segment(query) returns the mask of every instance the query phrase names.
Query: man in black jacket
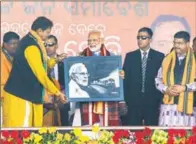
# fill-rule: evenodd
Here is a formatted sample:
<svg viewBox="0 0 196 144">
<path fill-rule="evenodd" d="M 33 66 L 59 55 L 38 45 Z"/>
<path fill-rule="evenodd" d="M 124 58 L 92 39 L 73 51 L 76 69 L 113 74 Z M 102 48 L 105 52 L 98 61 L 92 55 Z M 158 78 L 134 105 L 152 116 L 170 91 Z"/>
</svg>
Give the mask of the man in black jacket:
<svg viewBox="0 0 196 144">
<path fill-rule="evenodd" d="M 50 33 L 53 25 L 52 21 L 45 17 L 39 17 L 34 20 L 29 33 L 22 38 L 20 42 L 19 47 L 16 51 L 12 65 L 12 69 L 10 73 L 9 77 L 4 88 L 4 103 L 6 107 L 4 112 L 6 115 L 6 119 L 3 125 L 5 127 L 41 127 L 43 118 L 43 98 L 45 94 L 45 90 L 49 91 L 53 95 L 59 98 L 62 103 L 67 102 L 65 94 L 61 93 L 58 89 L 52 82 L 47 75 L 48 68 L 52 68 L 55 63 L 61 59 L 48 59 L 46 52 L 45 46 L 43 45 L 43 41 L 45 41 Z"/>
<path fill-rule="evenodd" d="M 164 58 L 164 54 L 154 50 L 150 46 L 152 39 L 153 33 L 151 29 L 146 27 L 142 27 L 138 32 L 137 37 L 137 41 L 139 49 L 133 51 L 126 54 L 126 56 L 123 68 L 125 72 L 124 89 L 125 101 L 128 107 L 128 112 L 126 116 L 122 120 L 124 125 L 158 125 L 159 108 L 162 98 L 162 94 L 156 89 L 154 80 L 157 74 L 158 70 L 161 65 L 163 58 Z"/>
</svg>

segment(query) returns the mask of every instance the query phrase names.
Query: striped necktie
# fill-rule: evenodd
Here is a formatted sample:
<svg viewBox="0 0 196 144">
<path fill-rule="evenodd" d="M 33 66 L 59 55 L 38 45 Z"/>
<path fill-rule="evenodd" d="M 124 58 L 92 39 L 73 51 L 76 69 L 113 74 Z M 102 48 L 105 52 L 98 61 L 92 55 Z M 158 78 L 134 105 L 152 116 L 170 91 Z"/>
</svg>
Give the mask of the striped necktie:
<svg viewBox="0 0 196 144">
<path fill-rule="evenodd" d="M 145 92 L 145 76 L 146 72 L 147 58 L 147 52 L 143 52 L 142 65 L 142 92 Z"/>
</svg>

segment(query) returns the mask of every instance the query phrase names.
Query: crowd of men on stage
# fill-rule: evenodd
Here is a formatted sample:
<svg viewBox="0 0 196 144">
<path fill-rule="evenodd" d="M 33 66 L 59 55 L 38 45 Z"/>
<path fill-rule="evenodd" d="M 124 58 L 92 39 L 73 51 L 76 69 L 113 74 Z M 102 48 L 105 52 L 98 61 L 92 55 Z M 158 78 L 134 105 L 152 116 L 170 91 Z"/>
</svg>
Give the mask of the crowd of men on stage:
<svg viewBox="0 0 196 144">
<path fill-rule="evenodd" d="M 53 24 L 51 20 L 45 17 L 37 17 L 34 21 L 29 32 L 22 38 L 16 33 L 11 31 L 4 34 L 1 50 L 1 119 L 3 127 L 30 127 L 53 126 L 78 126 L 79 121 L 81 126 L 89 126 L 93 125 L 106 126 L 119 126 L 123 125 L 130 126 L 195 126 L 196 124 L 196 37 L 193 40 L 192 45 L 190 44 L 191 40 L 190 34 L 185 31 L 177 31 L 173 37 L 173 46 L 167 55 L 155 50 L 150 46 L 153 39 L 153 31 L 147 27 L 143 27 L 139 29 L 136 37 L 138 46 L 136 50 L 127 53 L 124 62 L 122 70 L 119 71 L 120 78 L 123 78 L 124 96 L 124 101 L 92 102 L 80 102 L 74 103 L 67 100 L 65 92 L 64 71 L 64 65 L 63 60 L 68 57 L 65 53 L 59 55 L 55 52 L 58 48 L 58 41 L 56 37 L 50 34 Z M 88 33 L 88 47 L 83 50 L 79 55 L 86 56 L 109 56 L 114 54 L 108 50 L 104 43 L 104 39 L 103 34 L 99 31 L 93 30 Z M 85 77 L 79 69 L 74 69 L 73 77 L 78 78 Z"/>
</svg>

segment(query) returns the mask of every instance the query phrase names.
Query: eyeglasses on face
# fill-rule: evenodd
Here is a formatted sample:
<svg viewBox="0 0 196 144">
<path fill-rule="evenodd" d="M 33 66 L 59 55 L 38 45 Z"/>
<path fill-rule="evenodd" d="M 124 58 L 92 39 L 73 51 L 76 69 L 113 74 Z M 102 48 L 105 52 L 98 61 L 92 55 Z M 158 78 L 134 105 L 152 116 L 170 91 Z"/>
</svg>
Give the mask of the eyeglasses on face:
<svg viewBox="0 0 196 144">
<path fill-rule="evenodd" d="M 51 47 L 57 44 L 55 43 L 45 43 L 45 45 L 44 43 L 45 47 Z"/>
<path fill-rule="evenodd" d="M 88 39 L 88 41 L 87 39 L 88 43 L 93 42 L 98 42 L 100 40 L 98 39 Z"/>
<path fill-rule="evenodd" d="M 183 45 L 187 43 L 183 42 L 179 42 L 173 41 L 173 44 L 176 45 Z"/>
<path fill-rule="evenodd" d="M 6 42 L 6 44 L 11 45 L 18 45 L 18 42 L 14 42 L 8 41 L 10 42 Z"/>
<path fill-rule="evenodd" d="M 137 36 L 137 40 L 141 40 L 139 39 L 143 40 L 150 39 L 150 37 L 144 36 Z"/>
<path fill-rule="evenodd" d="M 90 74 L 88 73 L 76 73 L 74 74 L 78 74 L 82 76 L 90 76 Z"/>
</svg>

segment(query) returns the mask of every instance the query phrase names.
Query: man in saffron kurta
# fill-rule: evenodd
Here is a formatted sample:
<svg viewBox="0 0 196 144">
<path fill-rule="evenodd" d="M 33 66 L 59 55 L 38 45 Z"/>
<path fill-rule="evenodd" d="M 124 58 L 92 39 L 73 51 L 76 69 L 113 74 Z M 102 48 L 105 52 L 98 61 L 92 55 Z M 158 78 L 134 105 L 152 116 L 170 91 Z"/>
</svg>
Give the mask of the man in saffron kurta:
<svg viewBox="0 0 196 144">
<path fill-rule="evenodd" d="M 19 37 L 20 39 L 19 35 L 14 32 L 8 32 L 4 34 L 3 41 L 3 45 L 1 51 L 1 103 L 3 106 L 1 107 L 4 107 L 3 102 L 3 97 L 4 97 L 3 95 L 4 87 L 6 83 L 10 73 L 12 66 L 13 57 L 17 47 L 18 47 Z M 1 109 L 1 125 L 4 118 L 2 117 L 4 117 L 2 111 Z"/>
<path fill-rule="evenodd" d="M 52 59 L 48 60 L 46 50 L 43 41 L 47 38 L 51 31 L 53 24 L 50 20 L 45 17 L 38 17 L 33 23 L 30 32 L 25 36 L 24 36 L 20 42 L 19 49 L 17 49 L 9 79 L 6 84 L 4 90 L 5 90 L 4 95 L 4 103 L 6 106 L 5 110 L 7 115 L 5 116 L 7 121 L 3 121 L 3 127 L 41 127 L 43 119 L 43 99 L 45 92 L 45 88 L 54 95 L 59 97 L 64 104 L 66 101 L 65 95 L 61 93 L 58 89 L 48 77 L 47 74 L 47 67 L 53 67 L 56 63 L 57 59 Z"/>
<path fill-rule="evenodd" d="M 157 89 L 164 93 L 163 104 L 161 105 L 159 123 L 160 126 L 196 126 L 196 108 L 193 107 L 193 103 L 195 98 L 193 92 L 196 91 L 196 84 L 195 80 L 196 76 L 196 68 L 194 52 L 190 47 L 190 34 L 184 31 L 179 31 L 174 36 L 174 50 L 164 58 L 162 66 L 159 70 L 157 77 L 155 80 Z"/>
<path fill-rule="evenodd" d="M 81 119 L 81 125 L 92 125 L 97 124 L 101 126 L 117 126 L 121 125 L 120 114 L 120 106 L 123 108 L 121 109 L 125 108 L 125 103 L 113 102 L 82 102 L 84 103 L 80 103 Z M 103 37 L 101 37 L 101 32 L 97 31 L 91 31 L 89 34 L 88 39 L 88 43 L 89 47 L 84 50 L 81 54 L 84 56 L 110 56 L 111 54 L 106 48 L 103 43 Z M 120 73 L 121 77 L 124 77 L 124 72 L 122 72 Z M 74 114 L 77 115 L 77 113 Z"/>
</svg>

